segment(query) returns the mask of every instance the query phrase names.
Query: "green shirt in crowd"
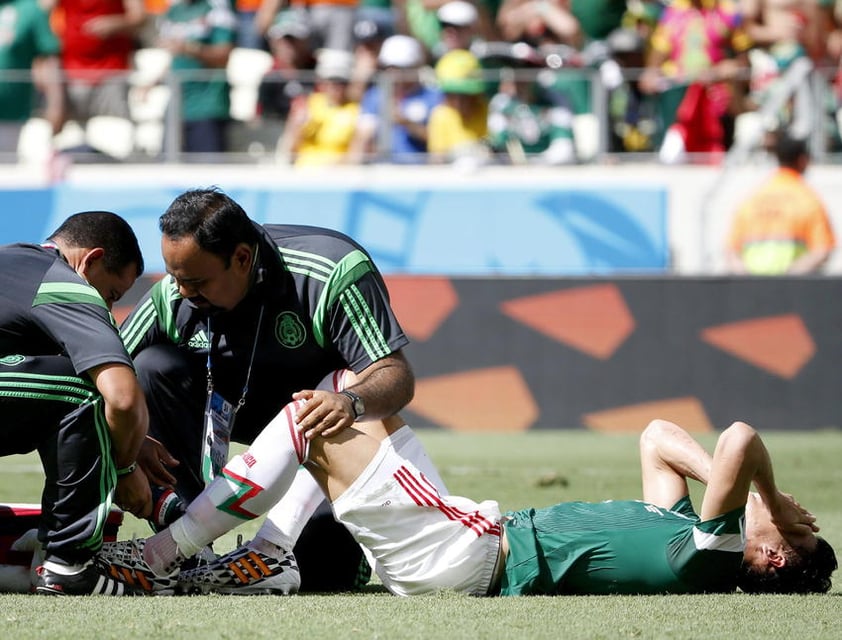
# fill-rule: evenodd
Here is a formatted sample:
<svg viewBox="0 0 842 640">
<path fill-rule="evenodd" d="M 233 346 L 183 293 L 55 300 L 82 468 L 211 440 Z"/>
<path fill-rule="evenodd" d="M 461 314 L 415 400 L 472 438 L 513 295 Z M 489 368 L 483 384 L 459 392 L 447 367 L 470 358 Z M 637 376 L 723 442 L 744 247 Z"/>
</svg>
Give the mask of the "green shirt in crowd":
<svg viewBox="0 0 842 640">
<path fill-rule="evenodd" d="M 60 51 L 60 44 L 50 27 L 48 14 L 42 9 L 36 0 L 0 0 L 0 121 L 11 122 L 24 122 L 30 117 L 35 101 L 35 93 L 33 84 L 25 74 L 30 72 L 34 60 L 40 57 L 57 56 Z M 8 70 L 14 71 L 14 77 L 2 74 Z"/>
<path fill-rule="evenodd" d="M 166 13 L 160 27 L 161 38 L 183 39 L 203 45 L 234 44 L 236 37 L 236 17 L 226 0 L 182 0 L 172 4 Z M 182 116 L 185 121 L 228 119 L 230 109 L 229 86 L 227 82 L 225 69 L 210 69 L 195 57 L 187 55 L 175 55 L 172 62 L 172 70 L 183 79 L 182 90 Z"/>
</svg>

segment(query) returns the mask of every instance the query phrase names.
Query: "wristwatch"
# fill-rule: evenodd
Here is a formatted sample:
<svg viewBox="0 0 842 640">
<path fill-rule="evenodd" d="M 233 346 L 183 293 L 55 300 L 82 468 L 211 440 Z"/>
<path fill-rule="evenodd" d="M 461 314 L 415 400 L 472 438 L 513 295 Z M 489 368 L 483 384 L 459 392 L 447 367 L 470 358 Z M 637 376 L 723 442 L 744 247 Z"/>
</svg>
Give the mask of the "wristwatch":
<svg viewBox="0 0 842 640">
<path fill-rule="evenodd" d="M 365 413 L 365 407 L 363 399 L 359 395 L 347 390 L 343 390 L 339 392 L 351 399 L 355 422 L 358 421 Z"/>
</svg>

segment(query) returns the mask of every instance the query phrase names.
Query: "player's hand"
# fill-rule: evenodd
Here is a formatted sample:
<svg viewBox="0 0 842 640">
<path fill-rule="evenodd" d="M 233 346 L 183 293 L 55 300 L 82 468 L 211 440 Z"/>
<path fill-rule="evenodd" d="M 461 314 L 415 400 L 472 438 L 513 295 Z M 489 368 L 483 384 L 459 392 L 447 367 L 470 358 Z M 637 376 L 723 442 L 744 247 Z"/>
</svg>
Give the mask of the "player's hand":
<svg viewBox="0 0 842 640">
<path fill-rule="evenodd" d="M 177 480 L 170 472 L 168 468 L 174 467 L 180 464 L 178 460 L 172 456 L 162 443 L 147 435 L 138 454 L 137 460 L 138 464 L 152 484 L 173 490 Z"/>
<path fill-rule="evenodd" d="M 778 492 L 774 505 L 768 505 L 771 513 L 773 523 L 781 534 L 790 541 L 809 535 L 819 531 L 819 527 L 816 523 L 816 517 L 798 503 L 792 495 Z"/>
<path fill-rule="evenodd" d="M 326 437 L 334 436 L 344 429 L 354 424 L 355 418 L 348 396 L 328 391 L 318 390 L 303 390 L 293 394 L 293 399 L 297 401 L 304 400 L 304 404 L 298 411 L 295 419 L 298 430 L 309 440 L 319 435 Z"/>
<path fill-rule="evenodd" d="M 115 496 L 115 501 L 118 506 L 139 518 L 147 518 L 152 512 L 152 499 L 149 481 L 142 469 L 138 466 L 134 471 L 118 478 Z"/>
</svg>

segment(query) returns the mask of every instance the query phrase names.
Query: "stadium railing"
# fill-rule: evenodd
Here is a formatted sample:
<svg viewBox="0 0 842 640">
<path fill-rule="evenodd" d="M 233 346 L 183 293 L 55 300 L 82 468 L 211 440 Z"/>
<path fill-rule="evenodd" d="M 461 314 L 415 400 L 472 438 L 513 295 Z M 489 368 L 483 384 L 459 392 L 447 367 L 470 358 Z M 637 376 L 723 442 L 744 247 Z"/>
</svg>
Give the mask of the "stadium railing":
<svg viewBox="0 0 842 640">
<path fill-rule="evenodd" d="M 242 83 L 236 80 L 243 75 L 224 70 L 168 71 L 165 61 L 146 50 L 137 59 L 148 58 L 150 65 L 159 65 L 157 74 L 139 66 L 128 74 L 130 121 L 124 122 L 98 118 L 85 129 L 70 121 L 56 137 L 45 129 L 37 104 L 16 151 L 0 154 L 0 162 L 25 162 L 57 150 L 72 153 L 75 162 L 177 163 L 199 161 L 218 163 L 277 163 L 275 148 L 285 123 L 282 116 L 262 114 L 257 94 L 262 76 L 252 73 Z M 658 162 L 660 141 L 665 133 L 652 98 L 644 95 L 637 105 L 637 119 L 632 123 L 623 107 L 623 95 L 637 97 L 633 89 L 642 69 L 617 68 L 614 73 L 621 81 L 609 87 L 600 64 L 579 60 L 570 63 L 560 54 L 539 67 L 509 69 L 504 63 L 486 69 L 484 75 L 491 92 L 499 83 L 503 68 L 516 79 L 555 85 L 571 108 L 579 163 Z M 227 152 L 208 156 L 182 153 L 180 136 L 181 88 L 185 82 L 218 78 L 228 79 L 233 99 Z M 842 152 L 837 114 L 842 112 L 834 102 L 831 83 L 835 69 L 810 67 L 804 74 L 810 90 L 808 122 L 815 161 L 831 161 Z M 758 134 L 782 117 L 791 117 L 790 100 L 796 86 L 783 80 L 782 91 L 771 92 L 758 110 L 737 116 L 735 141 L 728 154 L 728 163 L 746 163 L 760 146 Z M 393 91 L 394 74 L 378 73 L 371 79 L 383 87 L 384 113 L 375 151 L 366 158 L 366 164 L 389 163 L 388 151 L 392 119 L 389 97 Z M 0 71 L 0 82 L 29 82 L 32 76 L 26 71 Z M 294 81 L 307 85 L 316 81 L 312 71 L 299 71 Z M 432 69 L 425 67 L 419 71 L 420 82 L 434 84 Z M 630 123 L 637 128 L 636 144 L 623 143 Z M 503 152 L 492 157 L 493 164 L 513 163 Z M 682 161 L 710 163 L 710 158 L 691 154 Z M 265 82 L 281 82 L 278 78 L 266 77 Z M 416 159 L 421 164 L 428 160 L 422 156 Z"/>
</svg>

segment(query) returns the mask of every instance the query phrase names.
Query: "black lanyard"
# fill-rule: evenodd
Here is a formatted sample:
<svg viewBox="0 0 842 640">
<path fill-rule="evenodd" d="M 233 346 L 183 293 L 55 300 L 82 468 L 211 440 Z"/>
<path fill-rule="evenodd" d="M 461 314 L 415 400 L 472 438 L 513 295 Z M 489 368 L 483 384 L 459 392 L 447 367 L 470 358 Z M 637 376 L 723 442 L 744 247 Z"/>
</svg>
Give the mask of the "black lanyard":
<svg viewBox="0 0 842 640">
<path fill-rule="evenodd" d="M 235 414 L 240 410 L 245 403 L 249 383 L 254 361 L 261 328 L 265 305 L 262 304 L 260 308 L 254 340 L 242 393 L 240 398 L 233 410 Z M 211 329 L 210 315 L 207 321 L 208 335 L 207 374 L 207 387 L 208 397 L 212 396 L 213 390 L 212 363 L 211 357 L 213 348 L 213 335 Z"/>
</svg>

